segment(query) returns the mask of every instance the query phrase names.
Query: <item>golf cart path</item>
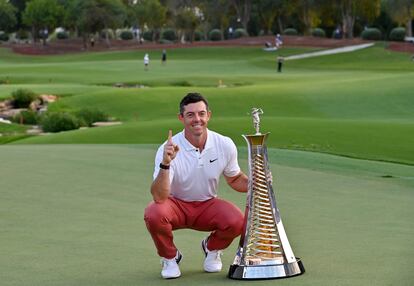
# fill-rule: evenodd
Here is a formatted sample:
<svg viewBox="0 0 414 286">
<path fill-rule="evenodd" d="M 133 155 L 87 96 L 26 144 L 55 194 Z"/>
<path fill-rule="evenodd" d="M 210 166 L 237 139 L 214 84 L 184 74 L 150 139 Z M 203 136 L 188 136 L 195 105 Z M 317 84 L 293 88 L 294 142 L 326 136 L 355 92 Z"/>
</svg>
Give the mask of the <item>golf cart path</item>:
<svg viewBox="0 0 414 286">
<path fill-rule="evenodd" d="M 313 52 L 296 55 L 295 55 L 284 57 L 285 60 L 293 60 L 306 58 L 315 57 L 334 54 L 350 52 L 370 47 L 374 45 L 374 43 L 366 43 L 368 44 L 363 44 L 348 46 L 337 48 L 320 51 Z"/>
</svg>

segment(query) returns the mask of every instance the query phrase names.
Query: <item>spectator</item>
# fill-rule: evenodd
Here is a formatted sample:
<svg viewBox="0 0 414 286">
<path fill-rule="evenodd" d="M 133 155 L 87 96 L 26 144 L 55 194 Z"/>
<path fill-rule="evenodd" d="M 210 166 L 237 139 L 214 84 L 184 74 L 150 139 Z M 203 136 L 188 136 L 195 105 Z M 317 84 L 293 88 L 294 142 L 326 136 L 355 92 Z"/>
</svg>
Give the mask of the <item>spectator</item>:
<svg viewBox="0 0 414 286">
<path fill-rule="evenodd" d="M 147 71 L 149 67 L 149 61 L 150 61 L 148 53 L 146 53 L 144 57 L 144 70 Z"/>
<path fill-rule="evenodd" d="M 277 70 L 280 74 L 282 72 L 282 68 L 284 60 L 285 59 L 281 56 L 278 56 L 277 59 L 277 66 L 278 66 Z"/>
<path fill-rule="evenodd" d="M 162 65 L 165 65 L 167 60 L 167 54 L 165 49 L 163 49 L 162 54 Z"/>
<path fill-rule="evenodd" d="M 275 44 L 276 48 L 279 48 L 283 43 L 282 39 L 280 34 L 277 34 L 275 38 Z"/>
<path fill-rule="evenodd" d="M 233 28 L 230 26 L 228 29 L 228 39 L 232 39 L 233 37 Z"/>
</svg>

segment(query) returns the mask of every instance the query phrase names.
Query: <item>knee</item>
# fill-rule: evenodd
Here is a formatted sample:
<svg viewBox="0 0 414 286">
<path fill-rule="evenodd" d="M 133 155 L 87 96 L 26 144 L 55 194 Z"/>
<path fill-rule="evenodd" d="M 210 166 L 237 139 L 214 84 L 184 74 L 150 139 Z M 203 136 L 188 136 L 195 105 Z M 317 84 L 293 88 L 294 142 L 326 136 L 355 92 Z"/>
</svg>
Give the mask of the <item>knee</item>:
<svg viewBox="0 0 414 286">
<path fill-rule="evenodd" d="M 228 225 L 228 230 L 235 236 L 237 236 L 241 234 L 243 229 L 244 221 L 243 215 L 239 217 L 236 217 L 229 220 Z"/>
<path fill-rule="evenodd" d="M 230 236 L 234 236 L 235 237 L 241 234 L 243 229 L 244 221 L 244 217 L 242 213 L 240 212 L 241 213 L 234 214 L 230 217 L 222 221 L 222 227 L 221 229 L 225 230 Z"/>
<path fill-rule="evenodd" d="M 167 216 L 167 212 L 166 208 L 163 204 L 152 202 L 147 206 L 147 207 L 144 212 L 144 219 L 148 229 L 150 229 L 153 227 L 159 227 L 166 218 Z"/>
</svg>

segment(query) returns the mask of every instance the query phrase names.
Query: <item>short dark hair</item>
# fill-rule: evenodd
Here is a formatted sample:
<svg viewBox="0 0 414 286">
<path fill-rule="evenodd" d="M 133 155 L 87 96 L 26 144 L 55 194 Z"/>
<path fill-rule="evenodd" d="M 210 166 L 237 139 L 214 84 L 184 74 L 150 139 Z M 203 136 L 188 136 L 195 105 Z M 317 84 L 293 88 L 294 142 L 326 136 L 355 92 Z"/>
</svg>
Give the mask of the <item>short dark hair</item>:
<svg viewBox="0 0 414 286">
<path fill-rule="evenodd" d="M 181 101 L 179 107 L 180 111 L 180 115 L 184 113 L 184 107 L 189 104 L 194 103 L 200 102 L 201 101 L 205 103 L 207 111 L 209 111 L 209 106 L 207 100 L 199 93 L 188 93 Z"/>
</svg>

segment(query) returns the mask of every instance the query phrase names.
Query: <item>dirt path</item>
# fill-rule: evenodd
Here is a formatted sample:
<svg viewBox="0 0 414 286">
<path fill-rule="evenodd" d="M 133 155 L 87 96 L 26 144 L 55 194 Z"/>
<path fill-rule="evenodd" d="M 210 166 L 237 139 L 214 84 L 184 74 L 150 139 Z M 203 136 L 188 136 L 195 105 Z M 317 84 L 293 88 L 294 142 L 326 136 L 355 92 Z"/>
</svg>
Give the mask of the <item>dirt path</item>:
<svg viewBox="0 0 414 286">
<path fill-rule="evenodd" d="M 112 40 L 109 48 L 104 41 L 97 41 L 93 48 L 89 47 L 85 50 L 81 39 L 56 40 L 44 46 L 39 43 L 35 45 L 29 44 L 15 44 L 3 45 L 9 47 L 16 53 L 30 55 L 47 55 L 73 53 L 79 53 L 87 51 L 103 51 L 126 50 L 140 49 L 141 50 L 166 49 L 185 48 L 216 46 L 224 47 L 229 46 L 263 46 L 267 42 L 274 43 L 274 36 L 264 36 L 260 37 L 249 37 L 231 40 L 217 41 L 208 41 L 188 43 L 160 44 L 151 42 L 140 44 L 134 40 L 127 41 L 117 40 Z M 283 36 L 283 46 L 296 47 L 309 47 L 332 48 L 336 48 L 361 44 L 369 43 L 369 41 L 365 41 L 358 38 L 349 40 L 347 39 L 333 39 L 309 37 Z M 387 48 L 396 51 L 414 54 L 414 44 L 410 43 L 396 42 L 389 42 Z"/>
</svg>

